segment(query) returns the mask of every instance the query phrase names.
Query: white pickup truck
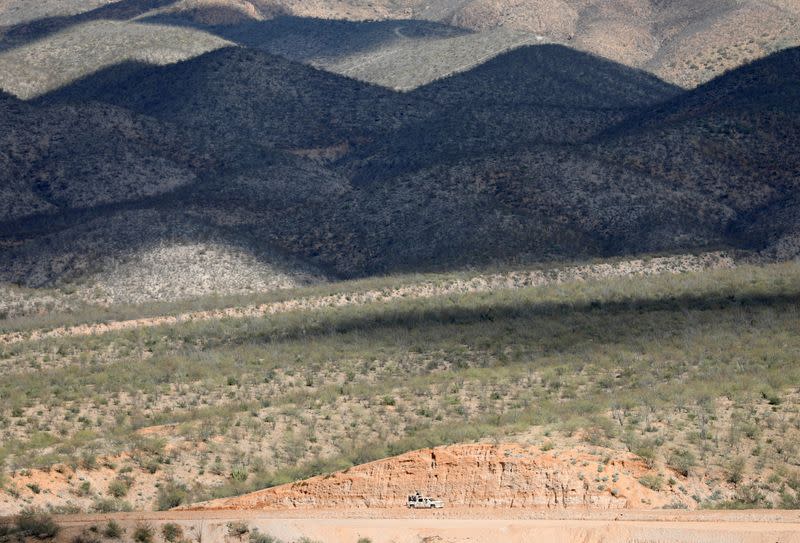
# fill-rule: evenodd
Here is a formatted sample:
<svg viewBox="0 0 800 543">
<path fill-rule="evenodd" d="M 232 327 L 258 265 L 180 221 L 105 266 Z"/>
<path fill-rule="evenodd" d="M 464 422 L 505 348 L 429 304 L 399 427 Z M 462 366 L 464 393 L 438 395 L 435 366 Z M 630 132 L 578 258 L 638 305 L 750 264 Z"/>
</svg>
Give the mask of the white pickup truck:
<svg viewBox="0 0 800 543">
<path fill-rule="evenodd" d="M 406 504 L 408 508 L 417 509 L 436 509 L 443 508 L 444 504 L 442 500 L 429 497 L 421 496 L 418 492 L 417 494 L 409 495 Z"/>
</svg>

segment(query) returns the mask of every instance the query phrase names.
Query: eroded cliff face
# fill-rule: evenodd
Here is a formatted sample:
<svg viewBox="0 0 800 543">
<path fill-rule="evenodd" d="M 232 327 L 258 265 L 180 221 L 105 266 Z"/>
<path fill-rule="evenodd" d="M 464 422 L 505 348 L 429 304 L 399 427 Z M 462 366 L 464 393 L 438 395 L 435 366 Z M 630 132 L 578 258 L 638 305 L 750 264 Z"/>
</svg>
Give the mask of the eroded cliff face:
<svg viewBox="0 0 800 543">
<path fill-rule="evenodd" d="M 195 505 L 194 509 L 382 508 L 404 506 L 407 495 L 416 492 L 443 499 L 446 507 L 553 509 L 564 508 L 613 509 L 658 507 L 677 502 L 691 506 L 685 493 L 670 486 L 659 492 L 647 488 L 638 481 L 643 475 L 657 475 L 634 455 L 598 448 L 543 452 L 538 448 L 512 444 L 468 444 L 425 449 L 354 467 L 346 471 L 268 489 L 240 497 L 218 500 Z"/>
</svg>

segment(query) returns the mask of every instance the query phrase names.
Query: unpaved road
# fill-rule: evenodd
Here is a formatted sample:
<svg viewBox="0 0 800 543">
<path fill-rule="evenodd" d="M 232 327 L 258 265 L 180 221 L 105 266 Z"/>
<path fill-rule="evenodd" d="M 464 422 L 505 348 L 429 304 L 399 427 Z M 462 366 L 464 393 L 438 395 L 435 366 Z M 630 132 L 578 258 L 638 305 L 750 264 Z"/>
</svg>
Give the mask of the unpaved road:
<svg viewBox="0 0 800 543">
<path fill-rule="evenodd" d="M 574 542 L 593 543 L 617 542 L 666 543 L 800 543 L 800 512 L 796 511 L 616 511 L 507 511 L 486 509 L 429 511 L 371 510 L 313 512 L 314 518 L 308 518 L 309 511 L 243 511 L 132 513 L 126 514 L 65 516 L 58 519 L 63 528 L 59 541 L 69 541 L 83 529 L 93 524 L 101 526 L 113 517 L 130 533 L 137 524 L 146 522 L 158 530 L 163 523 L 174 522 L 182 526 L 188 540 L 207 542 L 240 541 L 228 535 L 227 523 L 242 520 L 248 527 L 287 541 L 307 537 L 322 543 L 355 543 L 364 536 L 374 543 L 452 543 L 459 542 L 482 543 Z"/>
<path fill-rule="evenodd" d="M 547 271 L 535 270 L 482 275 L 470 279 L 446 281 L 439 283 L 424 282 L 394 289 L 365 291 L 295 299 L 258 305 L 191 312 L 181 314 L 62 327 L 49 330 L 34 330 L 26 332 L 13 332 L 0 335 L 0 345 L 30 340 L 34 341 L 48 338 L 97 335 L 115 331 L 171 325 L 194 321 L 206 321 L 227 318 L 252 318 L 293 311 L 304 311 L 316 309 L 385 302 L 407 298 L 428 298 L 457 294 L 494 291 L 504 289 L 526 288 L 570 281 L 579 281 L 631 276 L 641 276 L 696 272 L 709 269 L 731 268 L 735 265 L 733 259 L 722 253 L 710 253 L 698 256 L 690 255 L 676 256 L 569 267 Z"/>
</svg>

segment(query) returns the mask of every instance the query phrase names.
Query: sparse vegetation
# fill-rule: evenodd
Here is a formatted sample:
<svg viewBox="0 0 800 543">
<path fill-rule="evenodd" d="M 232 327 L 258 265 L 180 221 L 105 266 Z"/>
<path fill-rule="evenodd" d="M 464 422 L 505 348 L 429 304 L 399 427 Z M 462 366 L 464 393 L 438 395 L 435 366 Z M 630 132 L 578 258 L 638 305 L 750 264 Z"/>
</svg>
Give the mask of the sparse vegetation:
<svg viewBox="0 0 800 543">
<path fill-rule="evenodd" d="M 555 456 L 564 444 L 629 450 L 651 471 L 638 482 L 677 497 L 667 508 L 797 507 L 800 496 L 800 261 L 800 11 L 790 2 L 672 2 L 591 0 L 581 9 L 525 2 L 360 0 L 243 2 L 63 2 L 0 2 L 0 272 L 0 511 L 20 512 L 15 535 L 52 539 L 59 529 L 49 514 L 172 508 L 199 500 L 235 495 L 430 445 L 520 436 Z M 625 493 L 611 453 L 580 466 L 582 483 L 614 497 Z M 146 524 L 127 535 L 139 543 L 183 540 L 180 526 L 167 523 L 159 532 Z M 79 533 L 73 543 L 122 538 L 118 524 Z M 229 536 L 264 543 L 274 539 L 236 522 L 228 526 Z"/>
<path fill-rule="evenodd" d="M 250 529 L 246 522 L 240 521 L 233 522 L 229 522 L 226 526 L 228 535 L 241 538 L 242 537 L 250 532 Z"/>
<path fill-rule="evenodd" d="M 103 360 L 98 365 L 59 367 L 10 374 L 0 386 L 0 394 L 28 398 L 21 419 L 9 418 L 1 430 L 14 437 L 4 442 L 6 465 L 15 469 L 81 462 L 82 451 L 91 449 L 98 458 L 133 449 L 132 468 L 120 468 L 113 482 L 152 476 L 160 488 L 153 502 L 137 501 L 139 507 L 171 508 L 190 501 L 242 493 L 429 445 L 460 442 L 542 428 L 541 446 L 589 437 L 615 446 L 629 448 L 652 465 L 665 462 L 679 472 L 692 474 L 698 465 L 719 470 L 720 481 L 732 478 L 731 453 L 746 459 L 769 435 L 770 447 L 761 447 L 759 472 L 768 474 L 791 467 L 798 429 L 797 369 L 793 361 L 800 349 L 795 333 L 796 263 L 685 275 L 572 282 L 527 289 L 325 308 L 258 319 L 183 323 L 169 327 L 118 332 L 87 338 L 60 338 L 1 347 L 17 359 L 35 359 L 55 350 Z M 782 399 L 776 406 L 760 394 L 765 381 Z M 764 504 L 781 502 L 781 484 L 773 483 Z M 112 496 L 97 500 L 97 510 L 117 510 Z M 86 430 L 79 417 L 114 422 Z M 745 468 L 735 486 L 746 484 L 757 473 Z M 35 418 L 33 404 L 48 412 L 50 418 Z M 40 422 L 66 431 L 40 432 Z M 714 441 L 710 436 L 731 436 L 731 442 Z M 127 391 L 137 391 L 135 404 Z M 228 386 L 232 375 L 239 385 Z"/>
<path fill-rule="evenodd" d="M 163 537 L 166 542 L 173 543 L 179 540 L 183 537 L 183 529 L 178 525 L 174 523 L 167 523 L 162 526 L 161 532 Z"/>
<path fill-rule="evenodd" d="M 660 491 L 664 485 L 663 477 L 659 475 L 646 475 L 639 479 L 639 482 L 644 486 L 652 490 L 656 491 Z"/>
<path fill-rule="evenodd" d="M 107 521 L 107 523 L 102 532 L 104 536 L 109 539 L 120 539 L 124 532 L 121 526 L 114 520 Z"/>
<path fill-rule="evenodd" d="M 134 529 L 132 535 L 134 542 L 139 543 L 153 543 L 154 539 L 155 532 L 152 526 L 148 524 L 143 523 L 137 525 Z"/>
<path fill-rule="evenodd" d="M 16 518 L 16 529 L 23 535 L 42 540 L 54 538 L 58 533 L 60 528 L 49 513 L 35 508 L 30 507 L 22 510 Z"/>
<path fill-rule="evenodd" d="M 169 481 L 159 487 L 157 499 L 157 506 L 158 510 L 167 510 L 177 507 L 186 501 L 188 495 L 188 491 L 185 485 L 174 481 Z"/>
</svg>

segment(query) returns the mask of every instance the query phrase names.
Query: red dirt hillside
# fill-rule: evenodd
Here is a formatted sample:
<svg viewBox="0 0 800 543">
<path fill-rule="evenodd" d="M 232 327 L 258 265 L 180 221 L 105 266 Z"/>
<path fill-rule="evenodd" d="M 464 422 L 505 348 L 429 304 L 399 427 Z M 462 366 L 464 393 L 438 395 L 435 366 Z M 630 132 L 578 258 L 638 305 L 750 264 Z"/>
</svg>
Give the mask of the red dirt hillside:
<svg viewBox="0 0 800 543">
<path fill-rule="evenodd" d="M 292 509 L 301 508 L 332 509 L 390 508 L 404 505 L 407 496 L 415 491 L 443 499 L 446 507 L 503 508 L 581 508 L 600 509 L 651 508 L 680 503 L 690 507 L 694 505 L 686 490 L 690 482 L 675 474 L 669 474 L 680 481 L 657 492 L 643 486 L 639 481 L 642 476 L 657 474 L 634 455 L 598 448 L 543 452 L 537 447 L 514 444 L 468 444 L 424 449 L 354 467 L 345 471 L 280 486 L 238 497 L 210 501 L 192 506 L 193 510 Z"/>
</svg>

